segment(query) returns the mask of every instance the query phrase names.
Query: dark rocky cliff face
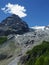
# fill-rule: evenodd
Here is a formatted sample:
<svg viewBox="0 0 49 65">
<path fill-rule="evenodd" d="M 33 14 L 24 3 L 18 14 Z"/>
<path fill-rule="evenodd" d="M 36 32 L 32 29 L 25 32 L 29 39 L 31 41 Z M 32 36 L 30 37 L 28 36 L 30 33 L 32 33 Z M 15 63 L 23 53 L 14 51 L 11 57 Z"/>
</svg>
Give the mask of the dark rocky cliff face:
<svg viewBox="0 0 49 65">
<path fill-rule="evenodd" d="M 29 28 L 26 22 L 25 22 L 20 18 L 16 15 L 12 14 L 14 15 L 12 15 L 8 17 L 0 23 L 0 35 L 4 35 L 15 34 L 21 34 L 29 31 Z"/>
</svg>

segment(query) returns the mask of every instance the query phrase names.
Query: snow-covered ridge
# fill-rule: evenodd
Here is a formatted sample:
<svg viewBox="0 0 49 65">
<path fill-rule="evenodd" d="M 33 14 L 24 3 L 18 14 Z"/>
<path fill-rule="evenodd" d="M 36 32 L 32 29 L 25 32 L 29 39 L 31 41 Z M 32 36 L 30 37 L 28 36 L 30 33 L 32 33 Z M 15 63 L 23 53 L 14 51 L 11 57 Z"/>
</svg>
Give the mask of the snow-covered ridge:
<svg viewBox="0 0 49 65">
<path fill-rule="evenodd" d="M 49 30 L 49 26 L 33 26 L 35 27 L 30 27 L 31 29 L 42 30 Z"/>
<path fill-rule="evenodd" d="M 34 29 L 38 29 L 36 30 L 40 29 L 44 30 L 45 26 L 35 26 L 30 28 Z"/>
</svg>

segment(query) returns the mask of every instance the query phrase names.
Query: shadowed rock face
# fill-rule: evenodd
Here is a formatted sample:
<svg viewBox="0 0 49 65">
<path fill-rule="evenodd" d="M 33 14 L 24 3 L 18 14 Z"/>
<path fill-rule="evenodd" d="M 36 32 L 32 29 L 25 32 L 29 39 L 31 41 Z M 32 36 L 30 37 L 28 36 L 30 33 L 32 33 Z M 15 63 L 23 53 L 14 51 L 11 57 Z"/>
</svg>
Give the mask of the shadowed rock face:
<svg viewBox="0 0 49 65">
<path fill-rule="evenodd" d="M 3 54 L 4 53 L 0 54 L 0 61 L 5 59 L 9 59 L 14 55 Z"/>
<path fill-rule="evenodd" d="M 14 15 L 12 15 L 8 17 L 0 23 L 0 30 L 1 34 L 0 35 L 4 35 L 15 34 L 16 33 L 17 34 L 21 34 L 29 31 L 29 29 L 27 23 L 25 22 L 20 18 L 16 15 L 12 14 Z"/>
<path fill-rule="evenodd" d="M 7 55 L 3 54 L 0 54 L 0 60 L 3 60 L 7 58 Z"/>
</svg>

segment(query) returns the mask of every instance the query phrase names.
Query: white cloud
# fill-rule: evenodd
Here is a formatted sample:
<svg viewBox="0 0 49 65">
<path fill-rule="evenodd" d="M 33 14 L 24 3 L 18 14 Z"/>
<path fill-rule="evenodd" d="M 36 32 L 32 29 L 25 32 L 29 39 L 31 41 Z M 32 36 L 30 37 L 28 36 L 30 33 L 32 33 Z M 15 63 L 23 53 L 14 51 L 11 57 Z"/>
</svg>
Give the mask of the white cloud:
<svg viewBox="0 0 49 65">
<path fill-rule="evenodd" d="M 16 14 L 17 15 L 21 18 L 27 16 L 26 12 L 25 14 L 26 10 L 27 9 L 23 8 L 25 7 L 17 4 L 13 4 L 9 3 L 3 8 L 0 9 L 2 10 L 6 13 Z"/>
</svg>

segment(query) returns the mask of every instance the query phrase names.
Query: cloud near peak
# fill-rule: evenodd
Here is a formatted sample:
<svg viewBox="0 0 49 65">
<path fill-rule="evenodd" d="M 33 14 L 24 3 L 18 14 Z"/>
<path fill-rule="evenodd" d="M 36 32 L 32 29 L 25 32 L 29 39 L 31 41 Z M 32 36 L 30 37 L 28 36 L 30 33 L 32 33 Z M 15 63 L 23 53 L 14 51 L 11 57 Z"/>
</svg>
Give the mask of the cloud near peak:
<svg viewBox="0 0 49 65">
<path fill-rule="evenodd" d="M 25 7 L 17 4 L 13 4 L 9 3 L 7 5 L 6 4 L 4 8 L 1 8 L 1 11 L 2 9 L 5 13 L 9 13 L 17 15 L 21 18 L 24 17 L 26 17 L 28 15 L 24 12 L 26 12 L 26 9 L 24 8 Z"/>
</svg>

